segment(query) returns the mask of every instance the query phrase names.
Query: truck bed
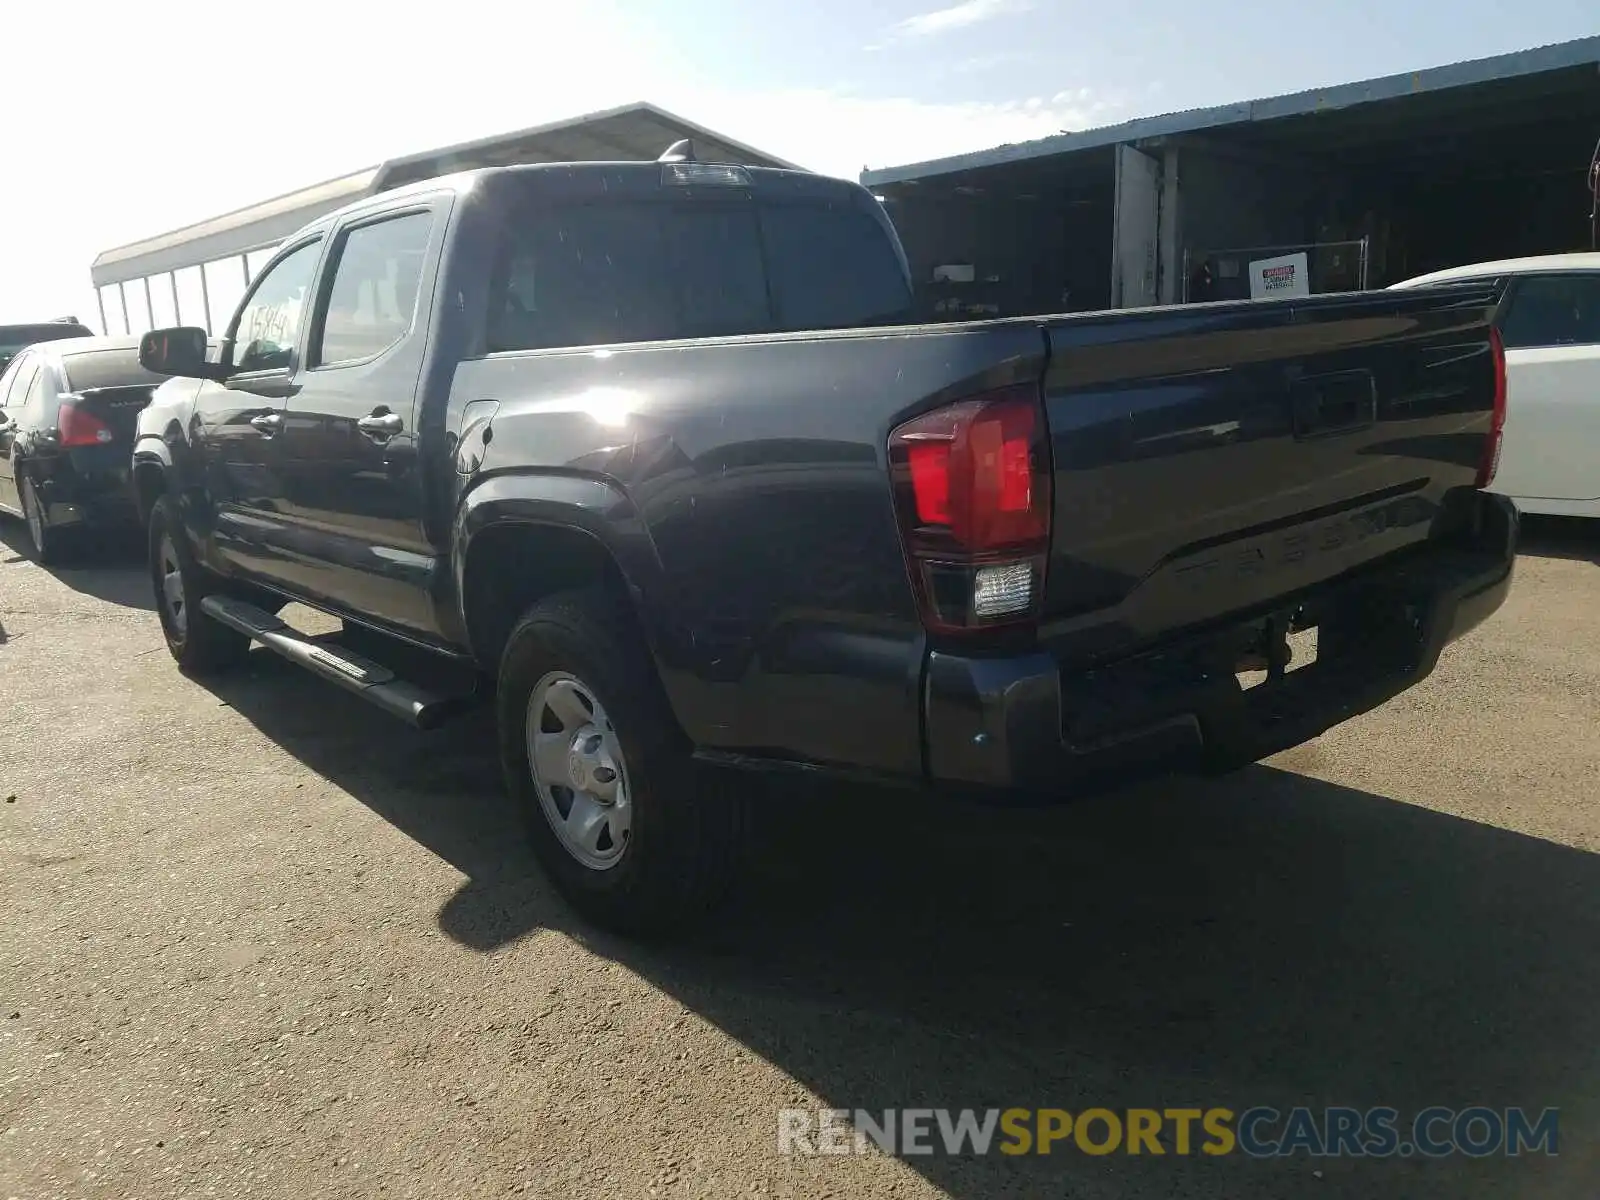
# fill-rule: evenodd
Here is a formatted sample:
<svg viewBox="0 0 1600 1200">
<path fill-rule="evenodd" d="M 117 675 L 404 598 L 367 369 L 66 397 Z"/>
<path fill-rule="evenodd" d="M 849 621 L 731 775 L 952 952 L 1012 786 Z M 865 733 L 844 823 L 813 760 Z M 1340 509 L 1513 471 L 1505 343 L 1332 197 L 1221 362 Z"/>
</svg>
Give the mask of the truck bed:
<svg viewBox="0 0 1600 1200">
<path fill-rule="evenodd" d="M 585 350 L 488 354 L 457 369 L 450 405 L 497 397 L 493 444 L 473 449 L 478 498 L 495 503 L 528 471 L 562 471 L 607 481 L 614 511 L 630 513 L 621 566 L 638 593 L 668 692 L 691 739 L 709 751 L 851 765 L 897 775 L 921 773 L 924 698 L 916 690 L 928 650 L 984 656 L 1032 648 L 1067 666 L 1113 661 L 1231 617 L 1265 612 L 1277 602 L 1443 537 L 1453 497 L 1472 492 L 1490 425 L 1495 383 L 1488 328 L 1497 294 L 1480 286 L 1399 297 L 1394 293 L 938 325 L 714 339 Z M 887 440 L 897 425 L 976 392 L 1036 386 L 1048 426 L 1053 511 L 1042 606 L 1031 626 L 954 638 L 923 626 L 888 481 Z"/>
</svg>

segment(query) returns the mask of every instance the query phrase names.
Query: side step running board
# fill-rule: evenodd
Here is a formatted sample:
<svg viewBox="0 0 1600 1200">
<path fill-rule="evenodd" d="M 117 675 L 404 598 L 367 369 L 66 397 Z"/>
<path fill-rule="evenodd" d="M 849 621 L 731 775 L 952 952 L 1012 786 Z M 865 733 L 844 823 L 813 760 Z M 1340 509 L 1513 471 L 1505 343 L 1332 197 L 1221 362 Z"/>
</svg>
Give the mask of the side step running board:
<svg viewBox="0 0 1600 1200">
<path fill-rule="evenodd" d="M 325 645 L 293 629 L 276 616 L 256 606 L 226 596 L 210 595 L 201 600 L 201 610 L 210 618 L 245 635 L 287 659 L 365 699 L 419 729 L 432 729 L 473 704 L 476 697 L 437 695 L 396 676 L 392 670 L 337 645 Z"/>
</svg>

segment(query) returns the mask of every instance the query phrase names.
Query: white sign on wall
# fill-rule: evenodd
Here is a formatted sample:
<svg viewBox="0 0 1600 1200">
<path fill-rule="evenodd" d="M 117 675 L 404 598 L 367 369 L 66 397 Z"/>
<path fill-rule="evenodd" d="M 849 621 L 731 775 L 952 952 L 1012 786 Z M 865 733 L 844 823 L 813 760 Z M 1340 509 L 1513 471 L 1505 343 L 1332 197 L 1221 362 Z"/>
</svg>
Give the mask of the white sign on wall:
<svg viewBox="0 0 1600 1200">
<path fill-rule="evenodd" d="M 1309 296 L 1310 292 L 1308 281 L 1308 256 L 1304 251 L 1294 254 L 1252 261 L 1249 266 L 1251 299 Z"/>
</svg>

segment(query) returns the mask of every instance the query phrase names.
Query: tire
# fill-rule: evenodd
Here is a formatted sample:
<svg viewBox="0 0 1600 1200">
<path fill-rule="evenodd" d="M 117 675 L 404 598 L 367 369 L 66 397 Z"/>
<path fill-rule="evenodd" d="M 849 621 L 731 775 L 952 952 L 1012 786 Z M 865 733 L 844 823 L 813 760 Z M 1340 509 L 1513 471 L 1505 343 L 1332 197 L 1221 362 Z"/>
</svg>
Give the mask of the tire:
<svg viewBox="0 0 1600 1200">
<path fill-rule="evenodd" d="M 156 605 L 167 647 L 183 673 L 197 675 L 216 673 L 242 663 L 251 647 L 250 638 L 209 618 L 200 609 L 200 601 L 206 596 L 222 590 L 217 579 L 197 562 L 186 539 L 173 497 L 163 495 L 152 509 L 149 530 L 149 566 Z"/>
<path fill-rule="evenodd" d="M 497 691 L 498 727 L 505 784 L 523 819 L 534 854 L 567 901 L 593 924 L 630 935 L 660 934 L 695 921 L 722 899 L 735 877 L 744 839 L 743 809 L 738 796 L 694 767 L 688 744 L 673 717 L 631 612 L 605 588 L 556 594 L 530 608 L 513 629 L 501 659 Z M 604 831 L 573 850 L 583 838 L 561 830 L 563 794 L 571 816 L 580 803 L 606 823 Z M 566 756 L 567 768 L 536 773 L 530 749 L 535 737 L 556 747 L 543 760 Z M 576 698 L 582 706 L 572 727 L 558 715 Z M 595 791 L 583 793 L 571 784 L 584 779 Z M 541 782 L 541 775 L 560 778 L 553 788 Z"/>
<path fill-rule="evenodd" d="M 24 475 L 21 480 L 20 497 L 22 514 L 35 560 L 42 565 L 55 565 L 63 559 L 64 540 L 61 531 L 52 531 L 47 522 L 44 508 L 32 479 Z"/>
</svg>

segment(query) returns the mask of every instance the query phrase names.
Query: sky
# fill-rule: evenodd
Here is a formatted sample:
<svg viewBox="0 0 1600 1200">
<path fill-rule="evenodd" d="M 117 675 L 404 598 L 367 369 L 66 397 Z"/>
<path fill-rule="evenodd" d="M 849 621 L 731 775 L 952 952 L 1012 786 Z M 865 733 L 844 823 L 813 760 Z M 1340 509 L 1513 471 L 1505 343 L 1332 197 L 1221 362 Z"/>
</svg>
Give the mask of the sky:
<svg viewBox="0 0 1600 1200">
<path fill-rule="evenodd" d="M 1291 92 L 1600 34 L 1600 9 L 1588 0 L 1450 0 L 1447 21 L 1437 4 L 1391 0 L 1215 0 L 1205 5 L 1176 0 L 821 0 L 785 7 L 768 0 L 458 0 L 428 6 L 359 4 L 348 0 L 280 0 L 264 5 L 166 0 L 143 3 L 28 4 L 7 16 L 6 153 L 0 160 L 0 323 L 75 315 L 100 328 L 88 267 L 98 252 L 408 153 L 643 100 L 811 169 L 855 179 L 862 169 L 919 161 L 1143 116 Z"/>
</svg>

